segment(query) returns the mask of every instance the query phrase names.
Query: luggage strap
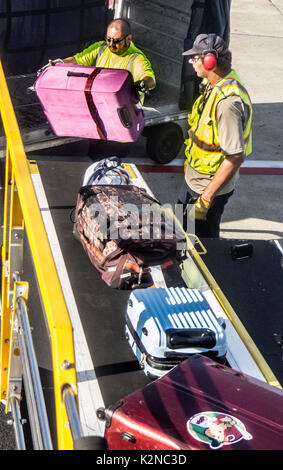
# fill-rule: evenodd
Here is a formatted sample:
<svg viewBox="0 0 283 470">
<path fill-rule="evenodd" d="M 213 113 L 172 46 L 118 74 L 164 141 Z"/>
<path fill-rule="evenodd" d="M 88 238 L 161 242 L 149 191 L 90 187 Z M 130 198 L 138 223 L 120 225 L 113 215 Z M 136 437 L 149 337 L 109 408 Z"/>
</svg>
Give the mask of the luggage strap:
<svg viewBox="0 0 283 470">
<path fill-rule="evenodd" d="M 98 112 L 93 100 L 92 94 L 91 93 L 91 89 L 94 81 L 96 77 L 100 72 L 102 68 L 95 68 L 92 73 L 88 76 L 84 90 L 84 92 L 89 111 L 96 125 L 97 129 L 99 135 L 102 140 L 107 140 L 107 138 L 105 134 L 101 128 L 100 127 L 98 120 Z"/>
</svg>

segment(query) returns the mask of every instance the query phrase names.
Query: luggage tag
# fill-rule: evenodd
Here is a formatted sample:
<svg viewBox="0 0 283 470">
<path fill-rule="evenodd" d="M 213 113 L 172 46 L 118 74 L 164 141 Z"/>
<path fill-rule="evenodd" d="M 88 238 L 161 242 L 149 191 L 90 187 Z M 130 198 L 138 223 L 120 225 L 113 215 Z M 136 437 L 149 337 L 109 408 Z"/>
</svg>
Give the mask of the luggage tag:
<svg viewBox="0 0 283 470">
<path fill-rule="evenodd" d="M 151 274 L 155 288 L 163 288 L 167 287 L 166 284 L 162 270 L 161 266 L 159 265 L 157 266 L 152 266 L 151 269 Z"/>
</svg>

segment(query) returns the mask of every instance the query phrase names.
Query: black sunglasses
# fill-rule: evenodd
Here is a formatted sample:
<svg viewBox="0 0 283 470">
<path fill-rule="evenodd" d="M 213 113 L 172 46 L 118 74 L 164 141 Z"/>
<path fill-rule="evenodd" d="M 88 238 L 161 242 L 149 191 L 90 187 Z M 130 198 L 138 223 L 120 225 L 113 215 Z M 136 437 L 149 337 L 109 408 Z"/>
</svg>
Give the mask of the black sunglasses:
<svg viewBox="0 0 283 470">
<path fill-rule="evenodd" d="M 111 41 L 112 41 L 114 45 L 118 44 L 124 40 L 128 35 L 128 34 L 126 35 L 122 38 L 121 39 L 107 38 L 107 37 L 105 38 L 107 42 L 107 43 L 111 43 Z"/>
</svg>

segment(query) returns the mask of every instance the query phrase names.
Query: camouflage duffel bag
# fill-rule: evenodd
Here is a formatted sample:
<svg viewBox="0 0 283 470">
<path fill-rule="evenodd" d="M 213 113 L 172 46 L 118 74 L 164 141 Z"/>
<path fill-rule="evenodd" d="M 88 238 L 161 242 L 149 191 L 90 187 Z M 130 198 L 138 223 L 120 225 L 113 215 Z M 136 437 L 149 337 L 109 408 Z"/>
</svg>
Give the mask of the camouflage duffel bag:
<svg viewBox="0 0 283 470">
<path fill-rule="evenodd" d="M 183 233 L 179 231 L 179 237 L 175 233 L 173 216 L 168 214 L 162 207 L 160 203 L 151 197 L 144 189 L 131 185 L 91 185 L 80 188 L 75 211 L 75 218 L 76 230 L 83 246 L 90 260 L 99 272 L 103 280 L 111 287 L 122 289 L 128 289 L 136 287 L 144 287 L 151 284 L 150 267 L 161 264 L 165 259 L 177 255 L 179 242 L 184 240 Z"/>
</svg>

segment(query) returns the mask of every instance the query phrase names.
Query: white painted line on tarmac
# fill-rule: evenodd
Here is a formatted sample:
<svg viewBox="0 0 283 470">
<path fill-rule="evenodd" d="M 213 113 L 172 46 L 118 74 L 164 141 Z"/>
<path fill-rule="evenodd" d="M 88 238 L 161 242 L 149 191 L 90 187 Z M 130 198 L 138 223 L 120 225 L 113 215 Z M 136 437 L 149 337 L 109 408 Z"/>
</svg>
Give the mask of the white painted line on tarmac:
<svg viewBox="0 0 283 470">
<path fill-rule="evenodd" d="M 244 174 L 253 175 L 283 175 L 283 161 L 248 160 L 247 160 L 241 165 L 240 173 Z M 155 162 L 151 161 L 148 159 L 139 158 L 136 164 L 139 169 L 143 172 L 176 173 L 183 173 L 184 159 L 175 159 L 167 164 L 162 164 Z"/>
<path fill-rule="evenodd" d="M 243 163 L 242 167 L 255 168 L 283 168 L 283 161 L 275 161 L 255 160 L 247 160 Z"/>
<path fill-rule="evenodd" d="M 252 160 L 246 159 L 242 165 L 241 166 L 245 168 L 283 168 L 283 161 L 279 161 L 275 160 L 276 161 L 264 160 Z M 160 166 L 164 167 L 177 166 L 183 166 L 185 160 L 181 158 L 177 158 L 173 160 L 167 164 L 160 164 L 151 160 L 147 158 L 139 158 L 135 160 L 136 165 L 141 165 Z"/>
</svg>

